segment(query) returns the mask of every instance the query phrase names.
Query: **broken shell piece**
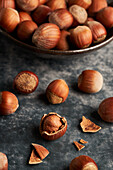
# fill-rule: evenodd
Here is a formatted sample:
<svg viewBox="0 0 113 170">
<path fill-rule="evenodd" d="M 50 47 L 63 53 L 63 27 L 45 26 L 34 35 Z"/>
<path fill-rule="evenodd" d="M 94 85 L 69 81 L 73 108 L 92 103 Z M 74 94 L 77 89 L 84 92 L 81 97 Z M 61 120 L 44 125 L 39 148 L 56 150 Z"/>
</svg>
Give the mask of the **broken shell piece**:
<svg viewBox="0 0 113 170">
<path fill-rule="evenodd" d="M 81 129 L 82 127 L 83 132 L 96 132 L 100 130 L 101 128 L 101 127 L 97 125 L 90 120 L 85 118 L 85 116 L 82 117 L 82 122 L 80 123 Z"/>
<path fill-rule="evenodd" d="M 33 149 L 30 157 L 29 164 L 37 164 L 41 163 L 44 158 L 49 154 L 49 151 L 44 147 L 38 144 L 36 144 L 32 143 Z"/>
<path fill-rule="evenodd" d="M 82 139 L 80 139 L 80 142 L 83 144 L 85 144 L 89 142 Z"/>
<path fill-rule="evenodd" d="M 73 142 L 77 148 L 78 150 L 79 151 L 85 147 L 85 146 L 81 144 L 76 141 L 73 141 Z"/>
</svg>

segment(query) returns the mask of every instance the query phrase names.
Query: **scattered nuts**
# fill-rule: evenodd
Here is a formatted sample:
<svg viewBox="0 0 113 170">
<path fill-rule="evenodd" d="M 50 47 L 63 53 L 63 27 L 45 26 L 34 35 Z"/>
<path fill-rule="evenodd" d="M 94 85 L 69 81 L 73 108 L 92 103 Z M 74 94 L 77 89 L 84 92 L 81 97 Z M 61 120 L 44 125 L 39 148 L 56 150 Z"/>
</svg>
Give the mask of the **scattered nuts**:
<svg viewBox="0 0 113 170">
<path fill-rule="evenodd" d="M 102 73 L 97 72 L 99 71 L 93 70 L 85 70 L 79 75 L 78 80 L 78 88 L 82 91 L 88 93 L 96 93 L 100 91 L 103 85 L 103 78 L 101 74 Z"/>
<path fill-rule="evenodd" d="M 8 161 L 7 157 L 4 153 L 0 152 L 0 170 L 8 170 Z"/>
<path fill-rule="evenodd" d="M 90 29 L 86 26 L 78 26 L 75 28 L 70 30 L 70 39 L 74 46 L 80 48 L 85 48 L 89 46 L 90 46 L 90 45 L 92 42 L 92 33 Z"/>
<path fill-rule="evenodd" d="M 89 16 L 94 16 L 96 13 L 97 12 L 104 8 L 108 6 L 107 1 L 108 0 L 92 0 L 92 3 L 88 9 L 88 12 Z"/>
<path fill-rule="evenodd" d="M 63 116 L 62 118 L 59 114 L 52 112 L 48 113 L 50 114 L 44 114 L 41 119 L 40 124 L 40 133 L 43 138 L 47 140 L 55 140 L 59 138 L 64 135 L 67 129 L 67 121 Z"/>
<path fill-rule="evenodd" d="M 92 1 L 93 0 L 68 0 L 68 2 L 69 6 L 76 5 L 83 7 L 85 9 L 86 9 L 91 5 Z"/>
<path fill-rule="evenodd" d="M 54 11 L 54 10 L 62 8 L 66 8 L 66 4 L 65 0 L 60 1 L 58 0 L 48 0 L 46 4 L 48 6 Z"/>
<path fill-rule="evenodd" d="M 83 144 L 85 144 L 89 142 L 82 139 L 80 139 L 80 142 Z"/>
<path fill-rule="evenodd" d="M 98 111 L 98 113 L 100 116 L 104 121 L 113 123 L 113 97 L 110 97 L 105 99 L 100 103 Z"/>
<path fill-rule="evenodd" d="M 73 141 L 73 142 L 77 148 L 78 150 L 79 151 L 85 147 L 86 146 L 82 145 L 76 141 Z"/>
<path fill-rule="evenodd" d="M 97 164 L 95 162 L 91 157 L 85 155 L 81 155 L 77 157 L 72 160 L 69 167 L 69 170 L 98 170 Z"/>
<path fill-rule="evenodd" d="M 0 12 L 0 26 L 8 32 L 10 33 L 13 32 L 20 21 L 19 15 L 17 11 L 15 9 L 9 8 L 2 8 Z"/>
<path fill-rule="evenodd" d="M 28 12 L 32 11 L 39 6 L 40 2 L 40 0 L 35 0 L 37 1 L 33 0 L 16 0 L 16 1 L 18 8 L 19 8 L 24 11 Z"/>
<path fill-rule="evenodd" d="M 57 44 L 60 38 L 60 30 L 58 26 L 54 24 L 50 23 L 46 23 L 41 25 L 35 30 L 35 31 L 32 37 L 32 41 L 34 45 L 35 44 L 37 47 L 45 49 L 50 49 L 54 48 Z"/>
<path fill-rule="evenodd" d="M 98 43 L 104 41 L 105 37 L 106 39 L 107 32 L 104 26 L 100 23 L 96 21 L 88 21 L 87 24 L 87 26 L 91 29 L 93 37 L 93 43 Z"/>
<path fill-rule="evenodd" d="M 15 9 L 15 0 L 1 0 L 0 3 L 0 9 L 3 8 L 11 8 Z"/>
<path fill-rule="evenodd" d="M 21 72 L 17 74 L 18 75 L 14 78 L 13 85 L 14 89 L 21 93 L 25 94 L 32 93 L 37 87 L 39 82 L 38 78 L 36 74 L 30 71 L 21 71 Z"/>
<path fill-rule="evenodd" d="M 31 153 L 31 155 L 29 160 L 29 164 L 37 164 L 41 163 L 44 158 L 48 156 L 49 152 L 46 148 L 41 145 L 32 143 L 33 149 Z"/>
<path fill-rule="evenodd" d="M 82 122 L 80 123 L 81 129 L 82 127 L 83 132 L 93 132 L 93 133 L 98 131 L 102 128 L 101 127 L 97 125 L 93 122 L 90 120 L 85 118 L 85 116 L 82 116 Z"/>
<path fill-rule="evenodd" d="M 84 8 L 77 5 L 72 5 L 69 9 L 69 11 L 72 15 L 74 19 L 73 21 L 73 25 L 72 26 L 74 27 L 80 24 L 84 24 L 86 21 L 88 16 L 86 10 Z"/>
<path fill-rule="evenodd" d="M 38 25 L 43 23 L 46 22 L 47 22 L 49 14 L 52 12 L 51 8 L 45 5 L 40 5 L 40 6 L 36 8 L 34 12 L 32 13 L 32 17 L 33 19 Z"/>
<path fill-rule="evenodd" d="M 69 88 L 65 81 L 62 79 L 59 79 L 52 81 L 48 86 L 46 90 L 46 95 L 49 102 L 53 104 L 58 104 L 62 103 L 67 99 L 69 92 Z"/>
<path fill-rule="evenodd" d="M 36 23 L 31 20 L 27 20 L 25 21 L 24 21 L 18 24 L 17 31 L 17 37 L 22 41 L 26 41 L 31 40 L 32 36 L 34 32 L 38 27 Z"/>
<path fill-rule="evenodd" d="M 58 9 L 54 11 L 49 15 L 49 22 L 55 24 L 61 29 L 66 29 L 70 27 L 72 25 L 73 21 L 73 17 L 70 12 L 66 9 Z"/>
<path fill-rule="evenodd" d="M 71 33 L 65 30 L 61 30 L 61 34 L 60 39 L 57 44 L 56 47 L 56 49 L 66 51 L 64 50 L 69 50 L 69 41 L 68 41 L 70 34 Z"/>
<path fill-rule="evenodd" d="M 15 112 L 19 106 L 17 97 L 12 93 L 7 91 L 2 91 L 4 92 L 0 92 L 0 115 L 7 115 L 11 114 Z"/>
<path fill-rule="evenodd" d="M 20 11 L 19 14 L 20 18 L 20 22 L 22 22 L 28 20 L 32 20 L 31 16 L 26 12 L 22 11 Z"/>
<path fill-rule="evenodd" d="M 99 11 L 96 15 L 96 19 L 103 24 L 106 28 L 109 28 L 113 27 L 113 7 L 107 7 Z"/>
</svg>

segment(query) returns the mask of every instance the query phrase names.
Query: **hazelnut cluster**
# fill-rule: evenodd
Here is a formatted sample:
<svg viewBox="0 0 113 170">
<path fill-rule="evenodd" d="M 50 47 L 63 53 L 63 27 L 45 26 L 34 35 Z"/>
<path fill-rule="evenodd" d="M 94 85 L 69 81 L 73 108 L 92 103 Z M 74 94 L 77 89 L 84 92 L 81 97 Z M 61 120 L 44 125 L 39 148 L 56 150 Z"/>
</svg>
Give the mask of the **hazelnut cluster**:
<svg viewBox="0 0 113 170">
<path fill-rule="evenodd" d="M 41 49 L 53 49 L 65 51 L 65 50 L 76 49 L 86 48 L 90 46 L 104 41 L 107 35 L 107 28 L 109 32 L 109 30 L 113 24 L 113 7 L 108 6 L 107 0 L 64 0 L 61 1 L 57 0 L 29 0 L 31 1 L 25 0 L 0 0 L 0 26 L 9 33 L 14 33 L 19 40 L 32 44 Z"/>
</svg>

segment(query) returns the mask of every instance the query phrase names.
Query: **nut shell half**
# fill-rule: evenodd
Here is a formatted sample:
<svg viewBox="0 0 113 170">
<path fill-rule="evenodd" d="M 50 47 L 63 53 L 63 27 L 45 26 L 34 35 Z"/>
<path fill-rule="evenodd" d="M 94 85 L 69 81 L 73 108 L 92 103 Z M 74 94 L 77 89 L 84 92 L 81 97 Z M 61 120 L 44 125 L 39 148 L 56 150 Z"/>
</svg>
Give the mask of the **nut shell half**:
<svg viewBox="0 0 113 170">
<path fill-rule="evenodd" d="M 67 129 L 67 122 L 66 118 L 62 117 L 58 114 L 53 112 L 48 113 L 50 114 L 44 114 L 41 119 L 40 124 L 40 130 L 39 128 L 41 136 L 45 139 L 48 140 L 55 140 L 63 136 L 65 133 Z M 49 116 L 53 116 L 51 115 L 55 116 L 55 115 L 59 117 L 57 118 L 60 118 L 62 124 L 58 130 L 54 132 L 49 132 L 45 130 L 43 130 L 43 126 L 45 119 L 49 117 Z"/>
</svg>

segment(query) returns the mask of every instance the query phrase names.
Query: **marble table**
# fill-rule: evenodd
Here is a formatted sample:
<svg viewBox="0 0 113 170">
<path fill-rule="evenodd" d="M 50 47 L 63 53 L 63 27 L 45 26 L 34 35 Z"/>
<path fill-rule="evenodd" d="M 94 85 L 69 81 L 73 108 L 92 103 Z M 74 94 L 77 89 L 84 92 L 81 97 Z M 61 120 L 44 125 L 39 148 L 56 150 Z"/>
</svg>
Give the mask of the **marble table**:
<svg viewBox="0 0 113 170">
<path fill-rule="evenodd" d="M 9 164 L 9 170 L 56 170 L 69 170 L 69 165 L 72 159 L 80 155 L 88 155 L 94 159 L 98 166 L 99 170 L 113 170 L 113 124 L 102 121 L 97 112 L 100 102 L 105 98 L 113 96 L 113 41 L 106 46 L 90 54 L 85 55 L 84 57 L 80 57 L 76 58 L 74 56 L 69 59 L 65 58 L 65 56 L 63 60 L 55 59 L 51 59 L 41 58 L 41 55 L 31 52 L 15 44 L 14 42 L 0 34 L 0 91 L 7 90 L 14 93 L 18 97 L 20 106 L 17 111 L 13 114 L 8 116 L 0 116 L 0 151 L 6 154 L 8 158 Z M 54 141 L 47 141 L 42 138 L 39 133 L 39 126 L 42 115 L 51 112 L 55 112 L 66 118 L 68 123 L 68 127 L 66 132 L 64 136 Z M 103 75 L 104 81 L 103 88 L 99 93 L 95 94 L 86 94 L 79 91 L 77 87 L 77 79 L 80 73 L 86 69 L 94 69 L 99 71 Z M 14 77 L 22 70 L 29 70 L 34 72 L 38 75 L 39 79 L 39 83 L 38 87 L 34 93 L 27 95 L 19 94 L 13 90 L 12 85 Z M 67 83 L 70 90 L 69 95 L 67 99 L 64 103 L 57 105 L 49 104 L 45 96 L 45 91 L 49 83 L 55 79 L 64 79 Z M 41 144 L 49 150 L 50 154 L 45 158 L 41 164 L 30 166 L 28 163 L 31 151 L 31 143 Z M 102 127 L 102 128 L 99 132 L 90 134 L 82 132 L 80 125 L 81 119 L 83 115 Z M 82 138 L 88 142 L 85 148 L 78 152 L 72 141 L 78 141 Z"/>
</svg>

